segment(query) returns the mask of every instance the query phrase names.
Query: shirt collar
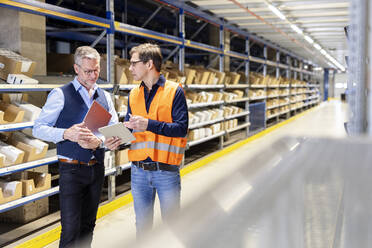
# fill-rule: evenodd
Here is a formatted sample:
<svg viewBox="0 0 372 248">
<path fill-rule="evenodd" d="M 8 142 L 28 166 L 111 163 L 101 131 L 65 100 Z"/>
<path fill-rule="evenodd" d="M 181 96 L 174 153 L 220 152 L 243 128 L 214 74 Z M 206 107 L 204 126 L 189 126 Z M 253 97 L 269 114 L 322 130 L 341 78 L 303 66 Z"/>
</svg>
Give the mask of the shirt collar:
<svg viewBox="0 0 372 248">
<path fill-rule="evenodd" d="M 162 86 L 163 87 L 165 83 L 166 80 L 164 76 L 161 74 L 159 78 L 159 79 L 155 85 L 160 86 Z M 141 82 L 141 86 L 146 87 L 147 87 L 143 81 Z"/>
<path fill-rule="evenodd" d="M 82 89 L 83 88 L 84 88 L 80 83 L 77 78 L 76 76 L 72 82 L 76 91 L 78 91 Z M 94 92 L 95 92 L 98 87 L 97 83 L 95 83 L 93 88 Z"/>
</svg>

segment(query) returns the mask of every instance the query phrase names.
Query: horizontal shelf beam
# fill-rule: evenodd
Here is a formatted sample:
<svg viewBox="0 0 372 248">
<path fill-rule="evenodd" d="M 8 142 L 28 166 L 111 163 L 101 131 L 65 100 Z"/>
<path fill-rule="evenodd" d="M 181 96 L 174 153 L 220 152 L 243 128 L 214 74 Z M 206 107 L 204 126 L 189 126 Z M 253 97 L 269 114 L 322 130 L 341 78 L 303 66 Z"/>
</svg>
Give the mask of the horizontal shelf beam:
<svg viewBox="0 0 372 248">
<path fill-rule="evenodd" d="M 41 2 L 28 0 L 20 0 L 16 1 L 8 0 L 0 0 L 0 6 L 10 8 L 17 10 L 28 12 L 34 14 L 66 20 L 68 21 L 80 23 L 92 26 L 103 28 L 110 28 L 110 20 L 92 15 L 91 15 L 76 11 Z"/>
<path fill-rule="evenodd" d="M 195 145 L 200 144 L 213 139 L 224 135 L 225 133 L 225 131 L 221 131 L 221 132 L 215 134 L 208 137 L 207 137 L 197 140 L 189 142 L 188 141 L 188 146 L 190 147 Z"/>
<path fill-rule="evenodd" d="M 0 125 L 0 132 L 4 132 L 11 131 L 21 130 L 27 128 L 32 128 L 34 124 L 34 122 L 23 122 L 19 123 L 15 123 L 5 124 Z"/>
<path fill-rule="evenodd" d="M 61 87 L 63 84 L 15 84 L 0 84 L 0 91 L 4 92 L 19 91 L 51 91 L 52 89 Z M 108 90 L 112 90 L 114 85 L 110 84 L 97 84 L 100 88 Z"/>
<path fill-rule="evenodd" d="M 37 200 L 59 193 L 59 186 L 57 186 L 49 189 L 29 196 L 23 197 L 19 199 L 6 203 L 0 205 L 0 213 L 7 211 Z"/>
</svg>

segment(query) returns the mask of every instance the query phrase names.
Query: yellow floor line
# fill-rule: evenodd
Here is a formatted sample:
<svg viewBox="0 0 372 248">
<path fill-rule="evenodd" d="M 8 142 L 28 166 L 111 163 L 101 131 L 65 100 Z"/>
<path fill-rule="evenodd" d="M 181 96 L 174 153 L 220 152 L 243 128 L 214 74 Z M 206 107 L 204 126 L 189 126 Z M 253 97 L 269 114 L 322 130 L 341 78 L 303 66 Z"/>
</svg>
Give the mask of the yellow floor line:
<svg viewBox="0 0 372 248">
<path fill-rule="evenodd" d="M 206 157 L 181 169 L 180 173 L 181 177 L 221 157 L 242 146 L 267 134 L 299 118 L 310 111 L 312 111 L 317 108 L 312 108 L 273 126 L 262 131 L 246 139 L 236 143 Z M 38 236 L 27 241 L 15 247 L 17 248 L 41 248 L 59 239 L 60 238 L 61 226 L 59 226 Z M 115 210 L 131 203 L 133 200 L 131 193 L 129 193 L 108 203 L 99 207 L 97 215 L 97 219 L 102 217 Z"/>
</svg>

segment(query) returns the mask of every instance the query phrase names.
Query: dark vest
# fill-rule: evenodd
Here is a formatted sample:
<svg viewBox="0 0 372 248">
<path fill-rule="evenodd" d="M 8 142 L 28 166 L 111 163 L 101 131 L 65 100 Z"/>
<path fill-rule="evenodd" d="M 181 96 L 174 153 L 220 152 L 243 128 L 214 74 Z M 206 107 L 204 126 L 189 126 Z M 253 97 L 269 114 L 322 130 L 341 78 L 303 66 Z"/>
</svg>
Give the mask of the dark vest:
<svg viewBox="0 0 372 248">
<path fill-rule="evenodd" d="M 56 122 L 55 127 L 60 128 L 69 128 L 74 125 L 82 122 L 89 108 L 86 105 L 79 92 L 77 92 L 72 82 L 71 82 L 61 87 L 65 99 L 64 106 Z M 84 162 L 88 162 L 91 158 L 93 154 L 99 162 L 103 163 L 104 157 L 104 149 L 102 148 L 97 149 L 94 151 L 90 149 L 85 149 L 81 147 L 78 143 L 67 140 L 57 143 L 57 154 L 73 159 Z M 98 88 L 93 98 L 104 107 L 109 112 L 108 104 L 103 89 Z"/>
</svg>

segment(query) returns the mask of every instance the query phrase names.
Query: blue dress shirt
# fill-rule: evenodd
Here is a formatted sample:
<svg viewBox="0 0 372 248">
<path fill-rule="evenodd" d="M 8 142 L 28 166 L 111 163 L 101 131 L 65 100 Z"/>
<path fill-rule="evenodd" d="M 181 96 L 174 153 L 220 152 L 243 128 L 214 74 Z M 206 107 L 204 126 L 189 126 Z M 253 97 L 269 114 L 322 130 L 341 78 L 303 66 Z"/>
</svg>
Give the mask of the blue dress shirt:
<svg viewBox="0 0 372 248">
<path fill-rule="evenodd" d="M 65 99 L 62 90 L 59 88 L 54 88 L 49 94 L 46 102 L 38 118 L 35 120 L 33 130 L 33 135 L 37 138 L 50 142 L 57 143 L 63 141 L 63 135 L 66 129 L 62 128 L 58 128 L 54 127 L 55 124 L 64 106 Z M 77 77 L 72 81 L 75 88 L 80 94 L 85 103 L 89 109 L 92 104 L 94 100 L 93 97 L 98 87 L 98 84 L 94 84 L 92 97 L 89 96 L 88 90 L 78 82 Z M 109 112 L 112 116 L 110 120 L 108 125 L 118 123 L 118 117 L 109 93 L 104 91 L 105 95 L 109 108 Z M 98 138 L 105 139 L 101 134 Z"/>
</svg>

